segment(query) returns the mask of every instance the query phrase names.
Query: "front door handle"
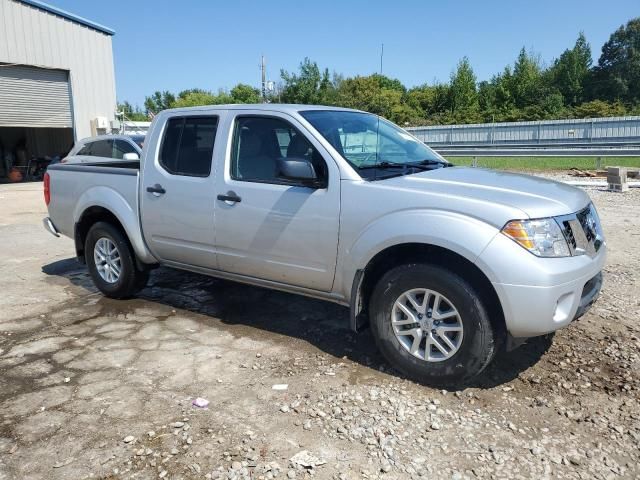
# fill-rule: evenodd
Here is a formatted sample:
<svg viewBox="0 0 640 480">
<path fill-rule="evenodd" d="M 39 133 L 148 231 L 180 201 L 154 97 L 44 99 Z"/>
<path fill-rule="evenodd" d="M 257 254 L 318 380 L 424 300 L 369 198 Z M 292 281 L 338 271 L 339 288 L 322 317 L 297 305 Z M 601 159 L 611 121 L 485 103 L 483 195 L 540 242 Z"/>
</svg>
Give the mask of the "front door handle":
<svg viewBox="0 0 640 480">
<path fill-rule="evenodd" d="M 233 204 L 241 202 L 241 197 L 239 197 L 234 191 L 230 191 L 225 194 L 221 194 L 217 195 L 217 199 L 225 202 L 229 204 Z"/>
<path fill-rule="evenodd" d="M 147 192 L 152 193 L 157 196 L 161 195 L 166 193 L 166 191 L 160 184 L 156 184 L 153 186 L 147 187 L 146 190 Z"/>
</svg>

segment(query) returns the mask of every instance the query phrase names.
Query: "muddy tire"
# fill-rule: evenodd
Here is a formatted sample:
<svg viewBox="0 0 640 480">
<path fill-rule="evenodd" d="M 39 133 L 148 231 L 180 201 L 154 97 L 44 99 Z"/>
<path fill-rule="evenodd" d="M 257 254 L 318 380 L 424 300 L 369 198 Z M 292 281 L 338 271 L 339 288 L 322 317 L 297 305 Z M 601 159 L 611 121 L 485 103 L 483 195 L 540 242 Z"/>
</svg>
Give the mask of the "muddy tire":
<svg viewBox="0 0 640 480">
<path fill-rule="evenodd" d="M 91 227 L 87 235 L 85 243 L 85 260 L 95 286 L 107 297 L 118 299 L 130 298 L 146 286 L 149 275 L 149 271 L 139 269 L 135 260 L 135 255 L 129 241 L 122 232 L 111 224 L 106 222 L 98 222 Z"/>
<path fill-rule="evenodd" d="M 370 300 L 370 317 L 372 330 L 379 350 L 392 365 L 407 376 L 422 383 L 439 386 L 460 385 L 477 376 L 492 361 L 497 348 L 495 334 L 484 301 L 472 286 L 458 275 L 441 267 L 427 264 L 409 264 L 396 267 L 384 274 L 375 287 Z"/>
</svg>

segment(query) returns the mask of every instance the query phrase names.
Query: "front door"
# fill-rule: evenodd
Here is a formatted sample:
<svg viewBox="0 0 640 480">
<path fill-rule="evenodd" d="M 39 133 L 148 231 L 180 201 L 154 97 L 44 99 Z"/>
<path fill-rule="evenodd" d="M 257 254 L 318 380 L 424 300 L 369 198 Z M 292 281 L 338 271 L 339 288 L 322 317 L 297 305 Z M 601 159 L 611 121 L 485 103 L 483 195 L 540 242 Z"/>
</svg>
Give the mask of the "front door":
<svg viewBox="0 0 640 480">
<path fill-rule="evenodd" d="M 224 172 L 216 172 L 217 194 L 215 219 L 216 247 L 220 269 L 229 272 L 322 291 L 331 291 L 335 270 L 339 224 L 340 181 L 338 167 L 320 144 L 312 138 L 296 120 L 284 114 L 249 114 L 243 111 L 230 120 L 229 141 L 231 147 L 224 162 Z M 278 176 L 277 161 L 278 157 L 304 157 L 312 161 L 320 182 L 315 187 L 284 180 Z"/>
<path fill-rule="evenodd" d="M 171 117 L 166 123 L 163 130 L 150 145 L 159 145 L 156 152 L 146 151 L 140 194 L 141 213 L 143 233 L 148 246 L 153 255 L 160 260 L 209 268 L 217 268 L 214 244 L 214 204 L 215 200 L 213 180 L 212 159 L 216 153 L 215 140 L 219 120 L 218 116 L 191 116 Z"/>
</svg>

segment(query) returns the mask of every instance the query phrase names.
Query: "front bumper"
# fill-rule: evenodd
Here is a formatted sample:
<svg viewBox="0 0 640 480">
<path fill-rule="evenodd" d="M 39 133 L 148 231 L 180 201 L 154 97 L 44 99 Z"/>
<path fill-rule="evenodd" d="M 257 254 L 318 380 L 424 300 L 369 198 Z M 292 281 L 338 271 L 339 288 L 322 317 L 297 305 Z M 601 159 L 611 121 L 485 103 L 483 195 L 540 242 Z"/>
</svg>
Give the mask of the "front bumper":
<svg viewBox="0 0 640 480">
<path fill-rule="evenodd" d="M 52 221 L 49 217 L 45 217 L 44 219 L 43 217 L 43 224 L 46 230 L 50 232 L 53 235 L 57 237 L 61 237 L 59 232 L 56 228 Z"/>
<path fill-rule="evenodd" d="M 584 314 L 597 299 L 602 286 L 602 270 L 606 257 L 606 244 L 602 245 L 594 258 L 587 255 L 562 258 L 539 258 L 527 252 L 514 242 L 502 235 L 498 235 L 481 256 L 481 263 L 492 270 L 492 283 L 501 303 L 508 332 L 514 337 L 532 337 L 546 334 L 564 327 Z"/>
</svg>

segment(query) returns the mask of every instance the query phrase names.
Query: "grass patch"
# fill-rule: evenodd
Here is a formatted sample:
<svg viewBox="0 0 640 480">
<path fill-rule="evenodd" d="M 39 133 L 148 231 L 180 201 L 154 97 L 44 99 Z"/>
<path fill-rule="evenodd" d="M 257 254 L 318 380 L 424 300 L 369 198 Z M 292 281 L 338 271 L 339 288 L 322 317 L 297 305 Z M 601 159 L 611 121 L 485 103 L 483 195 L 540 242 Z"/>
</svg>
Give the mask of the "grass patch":
<svg viewBox="0 0 640 480">
<path fill-rule="evenodd" d="M 477 163 L 478 167 L 490 168 L 506 170 L 568 170 L 572 168 L 576 168 L 584 170 L 592 170 L 596 168 L 597 157 L 477 157 Z M 602 168 L 609 166 L 623 166 L 640 168 L 640 157 L 602 157 L 601 162 Z M 472 157 L 451 157 L 446 158 L 455 165 L 463 165 L 470 166 L 472 163 Z"/>
</svg>

